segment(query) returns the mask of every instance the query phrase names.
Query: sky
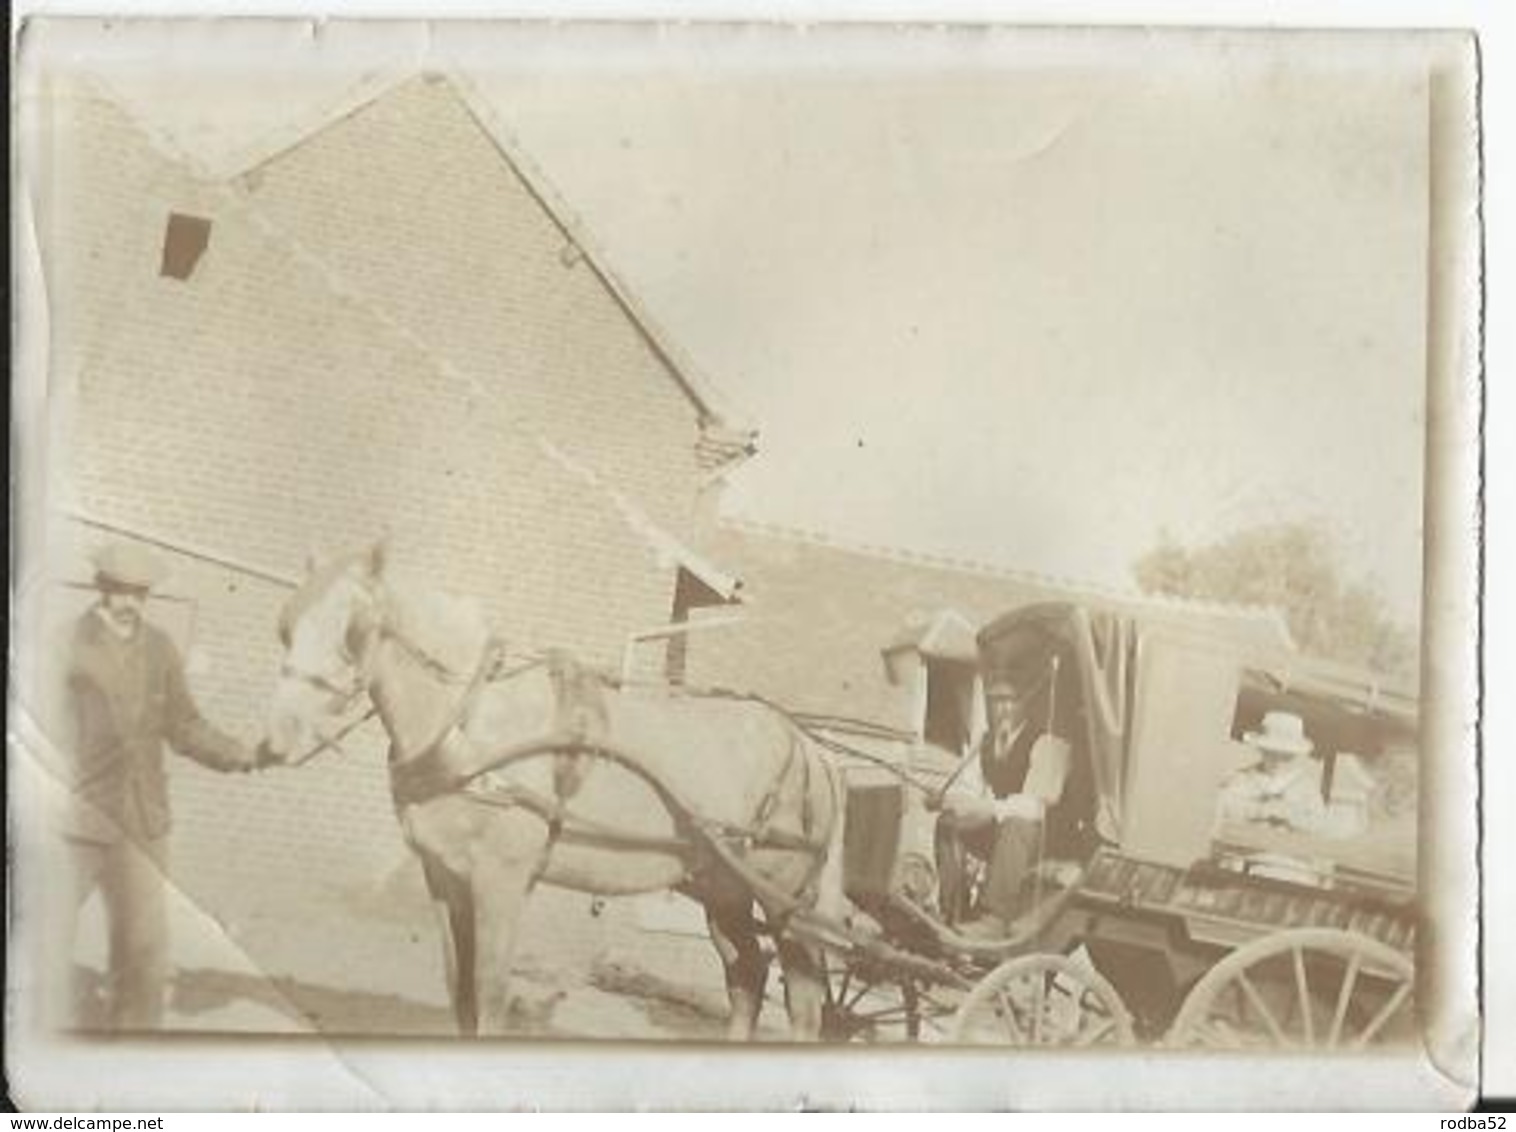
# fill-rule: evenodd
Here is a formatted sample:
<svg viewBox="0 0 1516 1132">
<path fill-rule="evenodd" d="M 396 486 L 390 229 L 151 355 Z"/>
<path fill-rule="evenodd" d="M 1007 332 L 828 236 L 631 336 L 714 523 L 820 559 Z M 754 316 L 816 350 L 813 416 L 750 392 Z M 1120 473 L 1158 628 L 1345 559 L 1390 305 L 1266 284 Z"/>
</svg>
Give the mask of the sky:
<svg viewBox="0 0 1516 1132">
<path fill-rule="evenodd" d="M 268 26 L 236 46 L 243 64 L 206 72 L 205 51 L 180 51 L 187 68 L 116 68 L 116 85 L 143 115 L 210 167 L 229 168 L 281 132 L 291 138 L 418 64 L 422 50 L 462 75 L 592 235 L 605 260 L 688 357 L 760 431 L 760 455 L 732 477 L 726 512 L 857 541 L 957 555 L 1102 584 L 1131 585 L 1130 563 L 1167 531 L 1192 544 L 1261 522 L 1312 521 L 1337 540 L 1345 573 L 1374 582 L 1403 620 L 1415 619 L 1420 587 L 1427 177 L 1425 82 L 1391 53 L 1283 49 L 1242 40 L 1082 37 L 726 29 L 605 34 L 592 51 L 540 31 L 500 46 L 475 35 L 349 43 L 268 98 L 267 50 L 309 62 L 311 43 Z"/>
<path fill-rule="evenodd" d="M 1303 73 L 1260 60 L 1243 76 L 1217 68 L 1083 69 L 1003 66 L 878 71 L 582 78 L 574 83 L 495 81 L 484 88 L 656 317 L 762 427 L 761 456 L 735 482 L 727 503 L 732 512 L 863 540 L 954 553 L 1092 581 L 1130 583 L 1129 565 L 1167 529 L 1184 542 L 1207 541 L 1256 522 L 1318 522 L 1340 543 L 1347 572 L 1371 577 L 1404 617 L 1419 597 L 1426 230 L 1425 88 L 1418 79 L 1360 71 Z"/>
</svg>

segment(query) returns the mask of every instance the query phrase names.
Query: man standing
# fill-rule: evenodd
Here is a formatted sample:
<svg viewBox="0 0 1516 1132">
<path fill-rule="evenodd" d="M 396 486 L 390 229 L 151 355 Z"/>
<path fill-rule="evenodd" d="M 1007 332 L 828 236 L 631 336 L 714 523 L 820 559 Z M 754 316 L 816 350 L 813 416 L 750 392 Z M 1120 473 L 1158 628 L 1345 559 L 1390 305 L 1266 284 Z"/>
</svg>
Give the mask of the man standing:
<svg viewBox="0 0 1516 1132">
<path fill-rule="evenodd" d="M 157 557 L 134 544 L 110 545 L 95 557 L 98 600 L 75 624 L 68 644 L 63 689 L 62 774 L 68 794 L 61 820 L 60 875 L 50 877 L 49 894 L 55 902 L 54 960 L 70 973 L 79 909 L 96 888 L 101 892 L 108 926 L 107 1025 L 115 1030 L 147 1030 L 161 1025 L 168 968 L 168 929 L 164 888 L 170 813 L 163 749 L 165 742 L 180 753 L 219 771 L 248 771 L 256 764 L 250 749 L 205 722 L 190 696 L 179 654 L 168 636 L 144 617 L 149 592 L 166 574 Z M 77 990 L 69 985 L 66 1021 L 76 1022 Z"/>
</svg>

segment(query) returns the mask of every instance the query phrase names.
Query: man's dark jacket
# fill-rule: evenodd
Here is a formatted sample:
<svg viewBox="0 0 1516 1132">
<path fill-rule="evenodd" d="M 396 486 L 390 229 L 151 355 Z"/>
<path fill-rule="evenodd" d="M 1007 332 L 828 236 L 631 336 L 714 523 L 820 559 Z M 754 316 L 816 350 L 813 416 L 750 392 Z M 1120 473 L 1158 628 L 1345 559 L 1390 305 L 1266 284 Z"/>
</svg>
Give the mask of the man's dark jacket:
<svg viewBox="0 0 1516 1132">
<path fill-rule="evenodd" d="M 208 766 L 221 770 L 247 769 L 251 758 L 245 747 L 204 721 L 192 700 L 177 650 L 166 633 L 144 620 L 129 639 L 122 639 L 105 624 L 98 610 L 91 609 L 77 622 L 69 644 L 64 705 L 68 730 L 64 750 L 71 800 L 63 822 L 67 836 L 109 844 L 126 837 L 145 841 L 165 835 L 171 823 L 163 744 Z"/>
</svg>

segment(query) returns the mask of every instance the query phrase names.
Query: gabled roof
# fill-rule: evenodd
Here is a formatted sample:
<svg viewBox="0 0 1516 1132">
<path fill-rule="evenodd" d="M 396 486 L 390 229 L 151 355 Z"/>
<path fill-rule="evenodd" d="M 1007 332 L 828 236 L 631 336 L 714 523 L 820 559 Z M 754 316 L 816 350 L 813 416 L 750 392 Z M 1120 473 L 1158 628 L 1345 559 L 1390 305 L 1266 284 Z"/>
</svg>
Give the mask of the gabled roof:
<svg viewBox="0 0 1516 1132">
<path fill-rule="evenodd" d="M 499 155 L 503 164 L 515 175 L 627 317 L 695 411 L 703 431 L 696 447 L 702 466 L 715 469 L 755 453 L 757 429 L 738 412 L 670 335 L 660 327 L 629 286 L 611 269 L 594 236 L 523 148 L 492 106 L 463 74 L 369 74 L 302 116 L 292 119 L 211 163 L 197 158 L 192 145 L 156 120 L 139 102 L 112 89 L 109 83 L 93 80 L 135 121 L 156 148 L 209 183 L 232 186 L 315 137 L 420 81 L 445 86 Z"/>
<path fill-rule="evenodd" d="M 261 216 L 235 180 L 204 180 L 203 171 L 171 138 L 155 133 L 115 97 L 109 85 L 90 77 L 88 90 L 115 113 L 115 134 L 143 152 L 155 154 L 210 200 L 230 206 L 217 223 L 254 226 L 268 242 L 290 256 L 311 284 L 371 322 L 374 331 L 393 336 L 394 342 L 418 347 L 417 354 L 440 378 L 466 382 L 468 377 L 421 345 L 393 314 L 328 271 L 288 233 Z M 649 559 L 663 569 L 685 569 L 723 601 L 734 601 L 742 580 L 690 547 L 687 541 L 581 459 L 570 454 L 520 419 L 504 416 L 501 425 L 529 444 L 546 472 L 574 483 L 585 499 L 624 530 L 631 546 L 645 551 Z M 294 580 L 267 563 L 250 563 L 227 547 L 192 546 L 167 531 L 142 530 L 75 507 L 69 517 L 88 526 L 117 531 L 126 536 L 284 586 L 292 585 Z M 274 160 L 267 153 L 259 164 Z"/>
</svg>

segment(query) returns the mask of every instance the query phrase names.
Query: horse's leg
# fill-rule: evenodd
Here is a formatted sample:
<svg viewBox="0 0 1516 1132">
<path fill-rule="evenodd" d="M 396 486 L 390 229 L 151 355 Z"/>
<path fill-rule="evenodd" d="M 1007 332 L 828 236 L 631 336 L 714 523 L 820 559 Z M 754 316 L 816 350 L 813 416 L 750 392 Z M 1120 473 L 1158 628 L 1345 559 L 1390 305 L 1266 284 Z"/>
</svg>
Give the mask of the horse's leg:
<svg viewBox="0 0 1516 1132">
<path fill-rule="evenodd" d="M 467 1037 L 478 1034 L 478 1010 L 475 989 L 475 971 L 477 958 L 473 901 L 468 889 L 461 885 L 445 897 L 434 902 L 441 923 L 450 995 L 459 1032 Z"/>
<path fill-rule="evenodd" d="M 758 941 L 757 928 L 752 912 L 751 897 L 707 902 L 705 908 L 710 934 L 723 964 L 730 1008 L 727 1038 L 734 1041 L 751 1041 L 761 1008 L 767 976 L 768 959 Z"/>
<path fill-rule="evenodd" d="M 781 933 L 777 948 L 784 980 L 785 997 L 792 1041 L 817 1041 L 821 1033 L 827 990 L 824 954 L 819 945 Z"/>
<path fill-rule="evenodd" d="M 441 866 L 422 860 L 425 878 L 439 926 L 449 995 L 459 1032 L 467 1037 L 477 1033 L 477 1013 L 474 990 L 475 939 L 472 899 L 467 885 L 444 871 Z"/>
<path fill-rule="evenodd" d="M 475 958 L 473 983 L 478 1014 L 478 1032 L 482 1035 L 497 1035 L 511 1032 L 510 976 L 519 923 L 528 896 L 545 862 L 549 834 L 544 821 L 524 811 L 510 814 L 494 826 L 486 843 L 477 846 L 472 881 Z"/>
</svg>

